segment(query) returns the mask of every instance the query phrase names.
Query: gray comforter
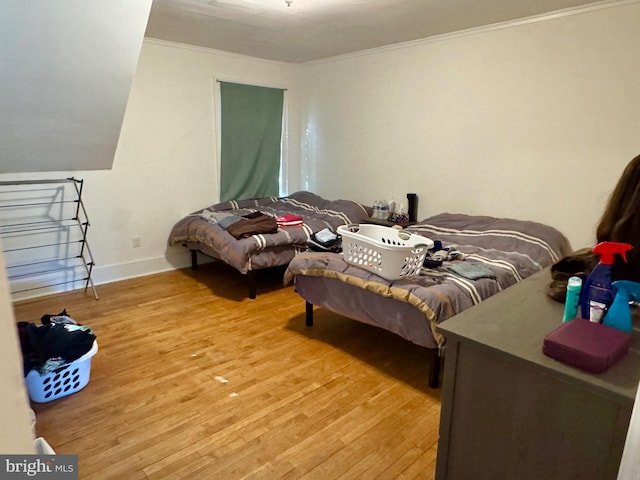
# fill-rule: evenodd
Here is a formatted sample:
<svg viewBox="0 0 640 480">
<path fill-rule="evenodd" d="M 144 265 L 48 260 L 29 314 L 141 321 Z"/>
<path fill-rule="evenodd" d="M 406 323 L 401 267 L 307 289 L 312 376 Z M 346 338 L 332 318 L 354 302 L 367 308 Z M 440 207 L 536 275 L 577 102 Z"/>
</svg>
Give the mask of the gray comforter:
<svg viewBox="0 0 640 480">
<path fill-rule="evenodd" d="M 356 202 L 348 200 L 327 200 L 313 193 L 301 191 L 282 198 L 273 197 L 223 202 L 195 212 L 183 218 L 175 224 L 170 233 L 168 241 L 169 245 L 183 244 L 199 244 L 212 250 L 218 258 L 243 273 L 252 270 L 252 257 L 268 250 L 274 254 L 270 258 L 270 266 L 285 265 L 291 258 L 291 250 L 295 249 L 302 250 L 306 249 L 307 242 L 312 234 L 328 227 L 334 230 L 340 225 L 359 222 L 368 216 L 367 208 Z M 257 211 L 276 217 L 289 214 L 303 216 L 303 225 L 278 229 L 276 233 L 255 235 L 238 240 L 226 231 L 220 224 L 224 225 L 230 215 L 240 216 Z"/>
<path fill-rule="evenodd" d="M 441 335 L 435 331 L 436 324 L 474 305 L 553 263 L 571 251 L 568 240 L 556 229 L 539 223 L 509 219 L 444 213 L 427 219 L 406 229 L 434 240 L 440 240 L 444 246 L 449 246 L 464 254 L 464 260 L 445 261 L 440 268 L 422 268 L 420 275 L 409 279 L 389 281 L 365 269 L 346 263 L 340 254 L 330 254 L 309 252 L 297 256 L 290 263 L 285 274 L 285 282 L 290 283 L 297 275 L 331 278 L 376 294 L 410 304 L 422 312 L 428 321 L 435 340 L 440 345 L 443 341 Z M 481 278 L 474 280 L 453 272 L 448 267 L 461 264 L 482 266 L 483 271 L 490 271 L 493 278 Z M 352 299 L 344 299 L 345 306 L 354 304 Z M 371 319 L 371 323 L 384 327 L 379 320 Z M 333 301 L 339 301 L 340 292 L 336 291 Z M 382 318 L 385 312 L 376 312 Z"/>
</svg>

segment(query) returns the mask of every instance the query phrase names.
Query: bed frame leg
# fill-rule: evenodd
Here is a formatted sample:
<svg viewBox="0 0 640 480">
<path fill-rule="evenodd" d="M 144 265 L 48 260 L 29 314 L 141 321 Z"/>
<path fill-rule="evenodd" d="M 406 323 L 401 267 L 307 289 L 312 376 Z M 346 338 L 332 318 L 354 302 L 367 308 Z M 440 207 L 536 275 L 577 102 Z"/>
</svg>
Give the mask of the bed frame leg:
<svg viewBox="0 0 640 480">
<path fill-rule="evenodd" d="M 249 285 L 249 298 L 251 299 L 255 299 L 256 297 L 256 271 L 251 270 L 247 272 L 247 277 Z"/>
<path fill-rule="evenodd" d="M 197 252 L 196 250 L 190 250 L 191 256 L 191 268 L 192 270 L 196 270 L 198 269 Z"/>
<path fill-rule="evenodd" d="M 440 352 L 437 348 L 435 349 L 427 349 L 430 351 L 429 368 L 429 378 L 428 382 L 430 387 L 435 389 L 439 387 L 440 367 Z"/>
<path fill-rule="evenodd" d="M 309 303 L 310 302 L 306 302 L 305 301 L 306 305 L 305 326 L 312 327 L 313 325 L 313 304 Z"/>
</svg>

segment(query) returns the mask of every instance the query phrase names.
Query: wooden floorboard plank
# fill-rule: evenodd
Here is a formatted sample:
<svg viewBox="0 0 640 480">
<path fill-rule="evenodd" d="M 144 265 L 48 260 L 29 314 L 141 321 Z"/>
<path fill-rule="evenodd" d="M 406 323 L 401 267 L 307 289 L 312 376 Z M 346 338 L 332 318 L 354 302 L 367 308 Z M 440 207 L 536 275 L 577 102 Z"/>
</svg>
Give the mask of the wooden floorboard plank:
<svg viewBox="0 0 640 480">
<path fill-rule="evenodd" d="M 426 451 L 401 473 L 397 478 L 399 480 L 418 480 L 427 478 L 431 479 L 435 477 L 435 464 L 437 453 L 437 448 L 434 446 Z"/>
<path fill-rule="evenodd" d="M 368 477 L 377 480 L 392 480 L 398 478 L 401 474 L 404 471 L 419 458 L 425 453 L 423 450 L 417 447 L 411 447 L 399 458 L 385 470 L 375 477 Z"/>
</svg>

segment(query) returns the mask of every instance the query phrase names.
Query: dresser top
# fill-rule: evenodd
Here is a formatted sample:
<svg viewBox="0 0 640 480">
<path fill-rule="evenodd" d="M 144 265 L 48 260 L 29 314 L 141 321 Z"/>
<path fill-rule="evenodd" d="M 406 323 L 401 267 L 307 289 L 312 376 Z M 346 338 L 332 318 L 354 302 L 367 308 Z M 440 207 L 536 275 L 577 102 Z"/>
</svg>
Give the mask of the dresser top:
<svg viewBox="0 0 640 480">
<path fill-rule="evenodd" d="M 543 339 L 546 334 L 562 324 L 563 305 L 550 299 L 545 294 L 545 289 L 551 279 L 547 268 L 447 320 L 438 326 L 437 330 L 447 337 L 447 342 L 456 341 L 491 350 L 498 354 L 525 362 L 536 368 L 542 368 L 565 380 L 596 391 L 605 396 L 614 397 L 620 402 L 633 404 L 640 379 L 640 332 L 635 321 L 631 347 L 627 355 L 605 372 L 600 374 L 592 374 L 565 364 L 544 355 L 542 351 Z"/>
</svg>

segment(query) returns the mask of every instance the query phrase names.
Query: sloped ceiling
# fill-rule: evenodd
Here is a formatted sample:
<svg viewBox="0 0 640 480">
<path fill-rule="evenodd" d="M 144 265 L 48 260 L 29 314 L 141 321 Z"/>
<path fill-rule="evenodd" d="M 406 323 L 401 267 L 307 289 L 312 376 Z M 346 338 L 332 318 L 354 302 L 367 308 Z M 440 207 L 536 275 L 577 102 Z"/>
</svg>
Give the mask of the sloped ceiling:
<svg viewBox="0 0 640 480">
<path fill-rule="evenodd" d="M 154 0 L 146 33 L 148 37 L 222 50 L 266 59 L 300 63 L 377 47 L 524 18 L 591 4 L 591 0 L 289 0 L 158 0 Z"/>
<path fill-rule="evenodd" d="M 0 173 L 110 169 L 113 162 L 130 89 L 142 44 L 152 0 L 75 0 L 53 1 L 31 0 L 1 0 L 0 9 Z"/>
</svg>

